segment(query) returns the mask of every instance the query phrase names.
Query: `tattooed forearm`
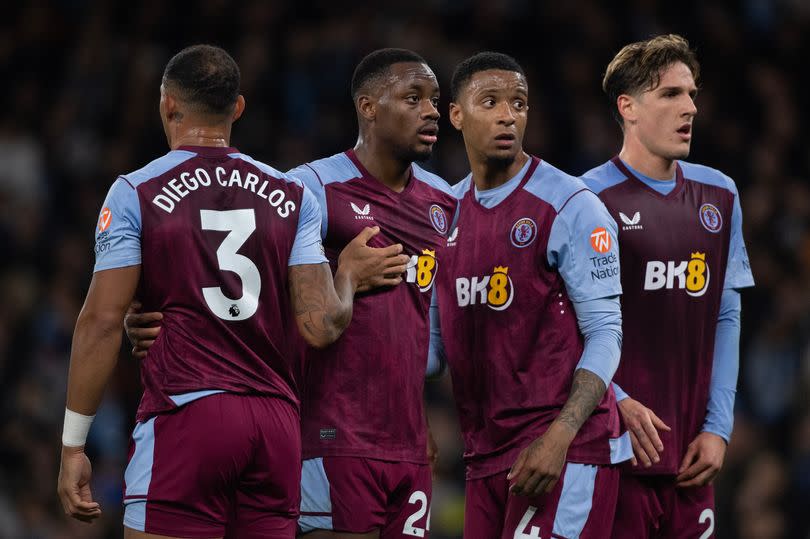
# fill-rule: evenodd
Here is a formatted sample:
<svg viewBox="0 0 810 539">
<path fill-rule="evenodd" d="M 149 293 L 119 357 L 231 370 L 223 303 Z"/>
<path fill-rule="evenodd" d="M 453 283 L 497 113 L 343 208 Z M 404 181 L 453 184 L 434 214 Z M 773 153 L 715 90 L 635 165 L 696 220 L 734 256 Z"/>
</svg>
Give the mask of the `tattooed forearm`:
<svg viewBox="0 0 810 539">
<path fill-rule="evenodd" d="M 581 427 L 599 403 L 606 391 L 606 387 L 602 379 L 594 373 L 585 369 L 577 369 L 574 374 L 572 386 L 568 399 L 555 421 L 572 429 L 575 434 Z"/>
<path fill-rule="evenodd" d="M 334 283 L 328 264 L 319 264 L 315 265 L 299 265 L 290 267 L 289 272 L 291 300 L 299 329 L 307 342 L 316 347 L 326 346 L 336 340 L 350 321 L 352 312 L 352 291 L 336 278 Z"/>
</svg>

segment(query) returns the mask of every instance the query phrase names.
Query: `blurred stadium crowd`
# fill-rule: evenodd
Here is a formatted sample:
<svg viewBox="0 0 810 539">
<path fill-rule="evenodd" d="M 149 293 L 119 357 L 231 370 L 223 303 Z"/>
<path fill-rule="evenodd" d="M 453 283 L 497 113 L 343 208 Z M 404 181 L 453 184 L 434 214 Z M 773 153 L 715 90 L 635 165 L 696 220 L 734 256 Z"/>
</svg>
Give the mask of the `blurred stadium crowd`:
<svg viewBox="0 0 810 539">
<path fill-rule="evenodd" d="M 432 0 L 392 4 L 314 0 L 299 3 L 261 0 L 237 5 L 223 0 L 199 1 L 193 8 L 155 0 L 114 4 L 99 0 L 23 1 L 6 7 L 0 26 L 0 64 L 2 103 L 0 111 L 0 372 L 0 538 L 120 537 L 121 487 L 129 434 L 140 392 L 137 366 L 124 348 L 116 378 L 92 429 L 88 448 L 95 456 L 94 491 L 104 510 L 104 518 L 90 527 L 68 521 L 61 511 L 55 492 L 71 333 L 93 268 L 93 228 L 107 188 L 119 173 L 131 171 L 167 151 L 157 112 L 159 79 L 168 58 L 185 45 L 206 41 L 226 47 L 240 64 L 247 111 L 234 129 L 233 146 L 281 169 L 349 148 L 357 135 L 349 88 L 352 70 L 361 57 L 377 47 L 394 46 L 415 49 L 429 61 L 445 90 L 441 110 L 447 111 L 449 77 L 456 62 L 481 49 L 512 53 L 526 68 L 531 92 L 526 148 L 570 173 L 580 174 L 618 152 L 621 136 L 601 92 L 601 75 L 609 59 L 623 44 L 668 31 L 684 34 L 697 49 L 703 72 L 692 160 L 715 167 L 734 177 L 741 191 L 745 234 L 758 287 L 743 294 L 743 331 L 735 432 L 718 485 L 717 538 L 765 539 L 810 537 L 810 160 L 810 99 L 804 94 L 810 50 L 810 4 L 804 0 L 766 0 L 657 2 L 653 0 L 536 2 L 529 0 Z M 463 509 L 463 465 L 449 378 L 428 384 L 431 424 L 442 453 L 434 489 L 431 530 L 433 539 L 460 538 Z M 448 124 L 444 115 L 438 148 L 428 167 L 454 183 L 468 172 L 461 137 Z"/>
</svg>

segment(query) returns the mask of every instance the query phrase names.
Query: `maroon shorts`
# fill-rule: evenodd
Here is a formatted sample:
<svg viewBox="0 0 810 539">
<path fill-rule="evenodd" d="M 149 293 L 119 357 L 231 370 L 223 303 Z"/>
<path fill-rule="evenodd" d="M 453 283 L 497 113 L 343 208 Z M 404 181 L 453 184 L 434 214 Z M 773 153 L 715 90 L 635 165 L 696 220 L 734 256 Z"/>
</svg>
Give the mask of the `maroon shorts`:
<svg viewBox="0 0 810 539">
<path fill-rule="evenodd" d="M 620 480 L 620 495 L 615 518 L 612 537 L 618 539 L 630 538 L 635 539 L 655 538 L 667 539 L 693 538 L 707 539 L 715 536 L 714 490 L 711 485 L 684 489 L 676 487 L 673 476 L 645 476 L 622 473 Z"/>
<path fill-rule="evenodd" d="M 305 460 L 302 468 L 300 530 L 304 533 L 319 529 L 350 533 L 366 533 L 380 529 L 380 539 L 428 537 L 431 493 L 431 473 L 428 464 L 398 463 L 360 457 L 324 457 Z"/>
<path fill-rule="evenodd" d="M 129 462 L 125 473 L 124 526 L 147 533 L 189 538 L 207 538 L 223 536 L 227 525 L 234 537 L 294 538 L 298 514 L 301 446 L 298 413 L 292 404 L 280 398 L 219 393 L 194 400 L 171 413 L 159 415 L 136 425 L 131 442 Z"/>
<path fill-rule="evenodd" d="M 550 493 L 536 497 L 527 497 L 510 494 L 506 470 L 498 474 L 479 479 L 467 480 L 463 538 L 468 539 L 503 539 L 560 538 L 604 539 L 613 523 L 619 480 L 619 471 L 617 467 L 566 463 L 562 471 L 561 478 Z"/>
</svg>

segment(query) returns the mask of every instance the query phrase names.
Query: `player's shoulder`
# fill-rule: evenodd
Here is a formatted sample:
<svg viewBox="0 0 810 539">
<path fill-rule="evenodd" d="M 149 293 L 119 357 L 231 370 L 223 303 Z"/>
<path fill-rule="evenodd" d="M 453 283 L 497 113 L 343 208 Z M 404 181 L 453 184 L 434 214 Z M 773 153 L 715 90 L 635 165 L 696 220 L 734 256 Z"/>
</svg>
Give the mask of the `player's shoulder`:
<svg viewBox="0 0 810 539">
<path fill-rule="evenodd" d="M 441 177 L 425 169 L 414 163 L 412 166 L 412 171 L 414 179 L 423 183 L 432 188 L 442 192 L 454 198 L 457 198 L 454 193 L 450 185 Z"/>
<path fill-rule="evenodd" d="M 616 166 L 612 159 L 598 166 L 591 169 L 582 175 L 581 179 L 589 189 L 598 194 L 627 180 L 626 174 Z"/>
<path fill-rule="evenodd" d="M 348 156 L 344 151 L 337 154 L 305 163 L 288 171 L 288 174 L 301 179 L 307 184 L 320 185 L 325 186 L 332 183 L 342 183 L 362 176 L 362 174 L 356 165 Z"/>
<path fill-rule="evenodd" d="M 699 164 L 682 161 L 678 161 L 685 180 L 689 180 L 722 188 L 730 191 L 736 195 L 737 191 L 736 185 L 732 178 L 720 171 L 711 167 Z"/>
<path fill-rule="evenodd" d="M 289 183 L 292 183 L 300 187 L 304 187 L 301 180 L 287 173 L 285 173 L 270 165 L 261 161 L 255 159 L 248 155 L 236 152 L 238 153 L 230 154 L 231 157 L 241 160 L 253 166 L 261 172 L 266 175 L 276 179 L 283 180 Z"/>
<path fill-rule="evenodd" d="M 196 153 L 185 150 L 174 150 L 152 161 L 146 165 L 134 171 L 119 176 L 134 188 L 145 182 L 162 175 L 185 162 L 195 157 Z"/>
<path fill-rule="evenodd" d="M 530 177 L 523 186 L 524 190 L 553 207 L 558 214 L 574 197 L 586 199 L 591 198 L 597 199 L 595 195 L 585 184 L 582 180 L 563 171 L 544 161 L 540 161 Z"/>
</svg>

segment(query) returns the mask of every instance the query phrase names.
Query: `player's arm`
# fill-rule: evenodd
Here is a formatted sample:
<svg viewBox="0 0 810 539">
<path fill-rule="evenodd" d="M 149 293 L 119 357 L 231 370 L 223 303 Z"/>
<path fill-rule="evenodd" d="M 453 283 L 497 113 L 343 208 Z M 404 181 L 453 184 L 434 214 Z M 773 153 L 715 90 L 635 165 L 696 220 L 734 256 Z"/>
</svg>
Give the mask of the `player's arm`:
<svg viewBox="0 0 810 539">
<path fill-rule="evenodd" d="M 141 312 L 142 304 L 136 298 L 130 305 L 124 318 L 124 328 L 129 341 L 132 346 L 131 351 L 132 356 L 137 359 L 144 359 L 148 353 L 148 349 L 153 345 L 161 329 L 159 325 L 153 324 L 159 324 L 163 317 L 162 313 L 158 312 Z"/>
<path fill-rule="evenodd" d="M 660 454 L 665 449 L 658 432 L 663 430 L 668 432 L 672 429 L 650 409 L 640 402 L 630 397 L 616 382 L 612 382 L 619 410 L 630 437 L 633 450 L 632 465 L 636 467 L 640 461 L 645 467 L 650 467 L 653 463 L 660 462 Z"/>
<path fill-rule="evenodd" d="M 621 314 L 618 296 L 574 303 L 580 329 L 584 338 L 584 349 L 574 374 L 571 390 L 565 404 L 546 432 L 524 451 L 517 459 L 508 477 L 515 480 L 512 486 L 513 493 L 534 496 L 550 491 L 559 478 L 568 448 L 582 426 L 602 399 L 609 383 L 618 366 L 621 346 Z"/>
<path fill-rule="evenodd" d="M 443 376 L 447 368 L 447 359 L 443 340 L 441 332 L 440 317 L 438 302 L 438 295 L 435 285 L 432 291 L 431 301 L 429 309 L 429 323 L 430 329 L 428 357 L 426 376 L 428 380 L 434 380 Z M 457 202 L 454 215 L 448 234 L 448 238 L 452 238 L 457 232 L 457 224 L 460 214 L 460 206 Z M 460 195 L 454 191 L 458 187 L 457 185 L 453 187 L 453 195 L 457 197 Z"/>
<path fill-rule="evenodd" d="M 352 316 L 354 294 L 360 287 L 373 288 L 381 286 L 394 286 L 402 282 L 401 274 L 405 271 L 408 259 L 407 255 L 401 255 L 402 246 L 398 244 L 382 248 L 373 248 L 366 245 L 367 241 L 379 232 L 379 227 L 365 229 L 342 250 L 336 272 L 333 277 L 328 263 L 294 265 L 289 267 L 290 294 L 298 328 L 305 340 L 313 347 L 320 348 L 327 346 L 336 340 L 349 324 Z"/>
<path fill-rule="evenodd" d="M 435 380 L 440 378 L 444 373 L 446 369 L 446 359 L 443 342 L 441 337 L 439 311 L 437 301 L 437 295 L 435 287 L 431 299 L 431 304 L 429 310 L 429 317 L 430 331 L 426 377 L 429 380 Z M 439 449 L 431 430 L 428 418 L 427 408 L 428 410 L 427 402 L 425 402 L 424 407 L 425 422 L 427 427 L 427 457 L 431 470 L 435 470 L 439 457 Z"/>
<path fill-rule="evenodd" d="M 573 302 L 577 316 L 579 328 L 584 338 L 584 348 L 579 362 L 576 368 L 569 398 L 555 421 L 569 428 L 572 434 L 575 435 L 601 400 L 619 364 L 622 337 L 620 304 L 618 295 L 610 297 Z"/>
<path fill-rule="evenodd" d="M 323 253 L 321 238 L 322 214 L 319 204 L 309 188 L 304 188 L 297 232 L 289 259 L 289 282 L 292 305 L 299 330 L 306 341 L 313 347 L 321 348 L 329 345 L 340 336 L 351 320 L 355 292 L 382 286 L 395 286 L 402 281 L 401 275 L 405 270 L 408 257 L 401 254 L 402 246 L 398 244 L 382 248 L 372 248 L 367 245 L 368 241 L 380 231 L 379 227 L 365 228 L 341 251 L 334 277 Z"/>
<path fill-rule="evenodd" d="M 567 451 L 579 430 L 601 400 L 618 364 L 621 342 L 621 318 L 618 296 L 621 292 L 616 225 L 604 206 L 592 192 L 584 190 L 575 194 L 565 202 L 552 225 L 548 245 L 548 263 L 559 271 L 577 311 L 578 321 L 585 340 L 585 347 L 572 377 L 571 391 L 565 404 L 546 432 L 520 453 L 508 475 L 513 493 L 534 496 L 553 490 L 565 463 Z M 593 269 L 608 270 L 598 272 Z"/>
<path fill-rule="evenodd" d="M 96 239 L 96 261 L 92 280 L 74 331 L 69 372 L 61 464 L 57 489 L 65 512 L 78 519 L 88 521 L 100 516 L 100 507 L 93 501 L 89 486 L 91 471 L 90 463 L 84 452 L 84 445 L 90 426 L 118 357 L 120 348 L 123 317 L 134 295 L 140 277 L 141 265 L 141 217 L 138 196 L 133 186 L 123 178 L 119 178 L 110 189 L 100 215 Z"/>
<path fill-rule="evenodd" d="M 336 340 L 351 320 L 353 297 L 357 286 L 343 273 L 336 273 L 334 280 L 328 263 L 291 266 L 289 270 L 290 290 L 294 312 L 299 330 L 307 343 L 316 348 L 325 347 Z"/>
<path fill-rule="evenodd" d="M 574 374 L 570 395 L 559 415 L 552 423 L 546 432 L 520 453 L 507 476 L 510 481 L 510 490 L 516 494 L 528 496 L 537 496 L 551 491 L 558 481 L 565 462 L 567 451 L 582 425 L 591 414 L 600 401 L 606 389 L 604 382 L 598 375 L 586 369 L 577 369 Z"/>
<path fill-rule="evenodd" d="M 134 295 L 140 275 L 140 265 L 117 269 L 112 269 L 95 273 L 92 279 L 86 300 L 78 318 L 73 337 L 68 381 L 65 426 L 58 486 L 58 491 L 65 513 L 80 520 L 89 521 L 99 517 L 102 513 L 99 504 L 93 500 L 89 485 L 91 468 L 90 463 L 84 451 L 84 444 L 90 425 L 102 398 L 104 390 L 115 367 L 120 349 L 123 317 Z"/>
<path fill-rule="evenodd" d="M 67 394 L 67 404 L 69 409 L 82 414 L 91 415 L 96 411 L 101 400 L 104 388 L 117 360 L 121 342 L 123 318 L 133 298 L 140 276 L 141 266 L 137 265 L 123 268 L 111 269 L 97 272 L 93 275 L 86 299 L 78 317 L 73 336 Z"/>
<path fill-rule="evenodd" d="M 446 369 L 446 357 L 443 340 L 441 335 L 439 310 L 437 302 L 437 294 L 434 287 L 429 310 L 429 319 L 430 331 L 426 374 L 426 378 L 431 380 L 440 378 L 444 373 Z"/>
<path fill-rule="evenodd" d="M 702 431 L 714 434 L 722 438 L 727 444 L 730 440 L 733 426 L 733 412 L 739 368 L 739 346 L 741 327 L 741 299 L 739 291 L 732 289 L 725 289 L 722 294 L 716 331 L 712 373 L 709 390 L 709 398 L 706 417 Z"/>
<path fill-rule="evenodd" d="M 620 303 L 618 295 L 612 297 L 573 302 L 577 316 L 579 329 L 584 339 L 583 351 L 575 371 L 571 392 L 566 403 L 555 421 L 567 426 L 576 434 L 601 400 L 619 364 L 622 336 Z"/>
</svg>

